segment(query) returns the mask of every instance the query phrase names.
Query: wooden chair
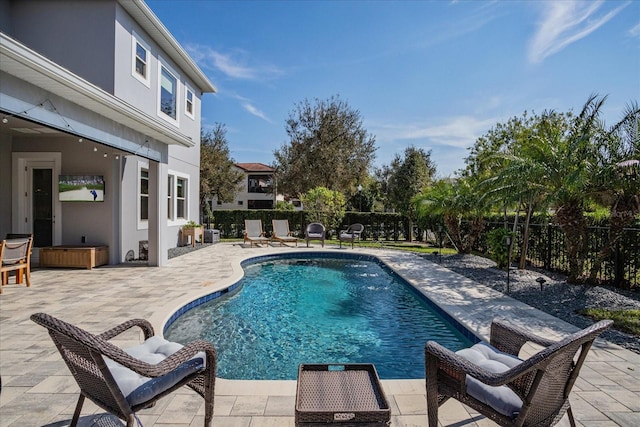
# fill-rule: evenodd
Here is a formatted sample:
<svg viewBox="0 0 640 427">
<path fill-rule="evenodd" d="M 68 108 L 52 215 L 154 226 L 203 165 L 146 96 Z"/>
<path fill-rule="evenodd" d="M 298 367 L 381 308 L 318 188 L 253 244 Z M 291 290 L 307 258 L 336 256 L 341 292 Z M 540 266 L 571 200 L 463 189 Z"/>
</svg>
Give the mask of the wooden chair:
<svg viewBox="0 0 640 427">
<path fill-rule="evenodd" d="M 9 272 L 16 271 L 16 284 L 22 284 L 23 276 L 28 288 L 30 285 L 30 261 L 32 249 L 33 235 L 27 237 L 15 238 L 3 240 L 0 244 L 0 278 L 2 286 L 8 284 Z M 2 288 L 0 285 L 0 293 L 2 293 Z"/>
<path fill-rule="evenodd" d="M 345 230 L 341 230 L 338 234 L 340 249 L 342 246 L 343 241 L 351 242 L 353 250 L 355 240 L 359 240 L 361 234 L 364 230 L 364 225 L 357 223 L 351 225 Z"/>
<path fill-rule="evenodd" d="M 258 244 L 265 243 L 269 243 L 269 239 L 266 237 L 262 227 L 262 221 L 258 219 L 259 220 L 252 220 L 246 219 L 245 222 L 244 239 L 244 243 L 249 242 L 251 247 L 252 247 L 254 243 Z"/>
<path fill-rule="evenodd" d="M 280 220 L 273 219 L 272 222 L 273 229 L 273 233 L 271 239 L 280 242 L 280 247 L 285 243 L 294 243 L 297 247 L 298 240 L 289 229 L 289 223 L 288 219 Z"/>
<path fill-rule="evenodd" d="M 325 239 L 325 228 L 323 224 L 319 223 L 310 223 L 307 227 L 305 232 L 305 236 L 307 247 L 309 247 L 309 240 L 317 240 L 321 241 L 322 247 L 324 247 Z"/>
<path fill-rule="evenodd" d="M 204 427 L 210 427 L 213 416 L 214 392 L 216 369 L 216 351 L 211 343 L 201 340 L 192 341 L 185 346 L 167 341 L 158 336 L 154 336 L 154 330 L 148 321 L 141 319 L 129 320 L 97 336 L 45 313 L 36 313 L 31 316 L 31 320 L 48 329 L 49 334 L 80 388 L 80 394 L 71 423 L 72 427 L 77 425 L 85 397 L 103 409 L 126 421 L 128 427 L 136 425 L 136 411 L 152 406 L 156 401 L 185 385 L 197 392 L 205 401 Z M 122 349 L 112 344 L 109 340 L 134 327 L 139 327 L 145 335 L 143 344 L 126 349 Z"/>
<path fill-rule="evenodd" d="M 569 401 L 569 395 L 593 341 L 612 324 L 612 320 L 602 320 L 559 341 L 539 337 L 526 330 L 511 325 L 504 321 L 494 321 L 491 326 L 490 344 L 481 343 L 455 353 L 432 341 L 427 342 L 425 349 L 426 386 L 429 427 L 438 427 L 438 408 L 450 398 L 456 399 L 502 426 L 553 426 L 567 413 L 571 426 L 576 427 Z M 517 357 L 525 342 L 532 342 L 546 348 L 523 361 Z"/>
</svg>

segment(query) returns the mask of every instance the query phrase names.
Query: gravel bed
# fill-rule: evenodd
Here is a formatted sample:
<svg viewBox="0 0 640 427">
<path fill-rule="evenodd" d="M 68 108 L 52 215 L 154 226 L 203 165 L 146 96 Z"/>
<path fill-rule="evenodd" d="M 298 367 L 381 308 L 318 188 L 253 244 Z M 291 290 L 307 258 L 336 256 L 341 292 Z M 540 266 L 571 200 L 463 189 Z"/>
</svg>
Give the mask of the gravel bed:
<svg viewBox="0 0 640 427">
<path fill-rule="evenodd" d="M 512 270 L 509 275 L 509 296 L 581 328 L 587 327 L 595 321 L 590 318 L 577 314 L 578 309 L 587 308 L 626 309 L 640 309 L 640 292 L 626 291 L 606 286 L 568 285 L 565 276 L 541 270 L 524 269 L 520 270 Z M 507 291 L 507 272 L 497 268 L 495 262 L 489 259 L 474 255 L 459 255 L 443 256 L 441 260 L 434 255 L 424 255 L 423 257 L 432 261 L 439 262 L 445 267 L 477 282 L 503 293 Z M 602 338 L 640 354 L 640 338 L 612 329 L 603 333 Z M 541 277 L 546 281 L 541 288 L 536 279 Z"/>
<path fill-rule="evenodd" d="M 570 285 L 566 283 L 565 276 L 541 270 L 525 269 L 511 271 L 509 279 L 509 296 L 561 319 L 580 328 L 584 328 L 593 323 L 593 320 L 576 313 L 583 308 L 640 309 L 640 293 L 626 291 L 605 286 Z M 440 257 L 430 254 L 422 254 L 423 258 L 440 263 L 445 267 L 479 283 L 503 293 L 507 291 L 507 272 L 497 268 L 495 262 L 486 258 L 470 254 L 447 255 Z M 610 328 L 603 334 L 602 338 L 640 354 L 640 338 Z M 170 249 L 168 257 L 173 258 L 212 245 L 204 242 L 193 247 L 187 246 Z M 540 290 L 540 284 L 536 280 L 540 276 L 546 281 Z"/>
</svg>

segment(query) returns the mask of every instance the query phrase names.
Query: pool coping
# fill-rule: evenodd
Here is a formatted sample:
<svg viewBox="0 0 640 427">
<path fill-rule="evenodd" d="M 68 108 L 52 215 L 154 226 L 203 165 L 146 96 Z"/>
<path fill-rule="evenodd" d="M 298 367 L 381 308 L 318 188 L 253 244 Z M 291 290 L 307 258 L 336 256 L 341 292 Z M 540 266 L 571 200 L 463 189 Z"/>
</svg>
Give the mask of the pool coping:
<svg viewBox="0 0 640 427">
<path fill-rule="evenodd" d="M 352 254 L 368 255 L 377 259 L 434 303 L 444 313 L 454 319 L 482 340 L 489 341 L 491 321 L 495 318 L 506 320 L 518 326 L 533 330 L 542 336 L 559 339 L 580 329 L 568 323 L 476 282 L 411 252 L 373 248 L 308 248 L 287 246 L 279 247 L 268 246 L 264 248 L 243 248 L 242 255 L 231 257 L 232 274 L 209 288 L 193 290 L 181 299 L 170 302 L 156 310 L 149 320 L 157 331 L 164 331 L 165 326 L 178 309 L 215 292 L 222 292 L 240 281 L 244 274 L 242 263 L 257 258 L 289 254 L 302 255 L 306 252 L 313 253 L 323 252 L 339 255 L 347 251 Z M 220 385 L 233 389 L 235 394 L 255 394 L 258 389 L 270 390 L 284 388 L 285 395 L 295 388 L 296 380 L 239 380 L 219 378 Z M 381 380 L 393 382 L 406 382 L 412 388 L 416 388 L 418 382 L 423 387 L 424 379 Z M 610 343 L 598 340 L 595 345 L 617 346 Z M 492 314 L 499 311 L 499 317 Z"/>
</svg>

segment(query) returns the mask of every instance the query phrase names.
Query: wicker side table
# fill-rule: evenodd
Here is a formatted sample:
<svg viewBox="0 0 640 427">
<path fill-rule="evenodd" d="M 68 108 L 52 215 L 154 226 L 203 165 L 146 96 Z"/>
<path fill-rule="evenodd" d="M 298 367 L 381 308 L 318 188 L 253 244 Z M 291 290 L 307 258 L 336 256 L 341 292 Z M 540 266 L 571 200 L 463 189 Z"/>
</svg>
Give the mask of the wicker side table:
<svg viewBox="0 0 640 427">
<path fill-rule="evenodd" d="M 296 426 L 325 426 L 332 425 L 344 427 L 349 426 L 388 426 L 390 422 L 390 408 L 383 391 L 376 371 L 373 364 L 301 364 L 299 367 L 296 396 L 295 419 Z"/>
</svg>

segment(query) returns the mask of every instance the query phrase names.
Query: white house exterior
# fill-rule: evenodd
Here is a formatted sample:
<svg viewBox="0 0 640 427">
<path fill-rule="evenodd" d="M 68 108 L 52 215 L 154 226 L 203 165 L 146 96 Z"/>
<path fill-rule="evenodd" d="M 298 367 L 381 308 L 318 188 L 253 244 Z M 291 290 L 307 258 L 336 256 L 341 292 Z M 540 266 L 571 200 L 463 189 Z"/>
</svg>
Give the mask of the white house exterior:
<svg viewBox="0 0 640 427">
<path fill-rule="evenodd" d="M 9 233 L 35 233 L 33 262 L 37 264 L 39 248 L 60 245 L 107 245 L 111 265 L 140 256 L 141 242 L 148 242 L 149 265 L 162 265 L 166 262 L 168 249 L 178 245 L 180 226 L 190 220 L 199 221 L 199 185 L 201 96 L 216 89 L 186 52 L 142 0 L 48 1 L 26 0 L 0 0 L 0 183 L 0 238 Z M 69 202 L 60 200 L 58 181 L 64 175 L 104 177 L 103 202 Z"/>
<path fill-rule="evenodd" d="M 259 163 L 235 163 L 234 168 L 245 174 L 245 179 L 240 192 L 237 193 L 234 201 L 230 203 L 223 203 L 219 201 L 214 197 L 212 201 L 212 210 L 233 209 L 274 209 L 276 200 L 275 184 L 274 177 L 275 170 L 269 166 Z"/>
</svg>

